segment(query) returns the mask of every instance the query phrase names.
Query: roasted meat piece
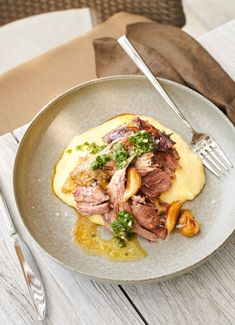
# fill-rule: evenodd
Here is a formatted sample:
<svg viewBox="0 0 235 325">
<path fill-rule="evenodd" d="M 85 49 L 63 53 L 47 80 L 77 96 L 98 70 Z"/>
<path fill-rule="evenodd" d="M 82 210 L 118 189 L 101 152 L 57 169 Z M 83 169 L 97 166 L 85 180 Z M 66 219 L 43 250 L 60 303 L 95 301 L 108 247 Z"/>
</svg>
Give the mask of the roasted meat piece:
<svg viewBox="0 0 235 325">
<path fill-rule="evenodd" d="M 157 226 L 155 229 L 151 230 L 155 235 L 156 233 L 157 238 L 163 240 L 164 240 L 167 235 L 167 231 L 166 228 L 165 228 L 161 226 Z"/>
<path fill-rule="evenodd" d="M 136 222 L 135 223 L 133 227 L 133 232 L 138 235 L 150 241 L 157 241 L 157 235 L 155 233 L 151 232 L 148 230 L 144 228 Z"/>
<path fill-rule="evenodd" d="M 161 193 L 166 191 L 170 188 L 172 184 L 172 180 L 170 175 L 167 173 L 158 168 L 155 168 L 155 169 L 142 178 L 142 183 L 141 192 L 149 198 L 152 199 L 157 199 L 160 195 Z"/>
<path fill-rule="evenodd" d="M 102 138 L 103 142 L 109 144 L 113 142 L 114 140 L 123 138 L 124 137 L 132 135 L 134 132 L 126 125 L 122 125 L 116 128 L 117 129 L 112 130 L 108 133 Z"/>
<path fill-rule="evenodd" d="M 160 225 L 160 218 L 157 214 L 157 210 L 155 208 L 153 204 L 142 204 L 133 200 L 132 201 L 131 207 L 133 215 L 136 221 L 143 227 L 149 230 L 155 229 L 154 228 L 158 225 Z"/>
<path fill-rule="evenodd" d="M 177 167 L 179 158 L 172 152 L 157 152 L 157 154 L 155 156 L 156 166 L 164 171 L 165 171 L 170 174 L 174 173 Z"/>
<path fill-rule="evenodd" d="M 109 196 L 103 191 L 98 187 L 88 186 L 77 186 L 76 190 L 73 193 L 74 198 L 76 202 L 77 209 L 80 214 L 84 216 L 88 216 L 90 215 L 107 213 L 109 210 Z"/>
<path fill-rule="evenodd" d="M 158 239 L 163 239 L 165 238 L 167 233 L 162 222 L 162 216 L 159 215 L 157 209 L 150 201 L 146 199 L 146 197 L 139 195 L 137 195 L 132 197 L 132 202 L 131 207 L 133 215 L 137 225 L 137 231 L 139 232 L 135 232 L 142 237 L 141 233 L 143 233 L 144 234 L 146 239 L 155 241 Z M 154 236 L 149 234 L 149 231 L 150 232 L 156 236 Z M 147 230 L 148 232 L 144 232 Z"/>
<path fill-rule="evenodd" d="M 127 167 L 117 170 L 112 177 L 110 183 L 108 184 L 107 191 L 108 194 L 110 199 L 110 203 L 113 210 L 116 213 L 123 210 L 130 212 L 131 210 L 129 205 L 128 202 L 124 202 L 125 183 L 125 179 L 126 171 L 128 165 L 125 166 Z"/>
<path fill-rule="evenodd" d="M 152 171 L 153 171 L 156 166 L 154 162 L 154 153 L 150 152 L 147 152 L 140 157 L 136 159 L 134 167 L 136 168 L 141 176 L 144 176 L 148 173 Z"/>
</svg>

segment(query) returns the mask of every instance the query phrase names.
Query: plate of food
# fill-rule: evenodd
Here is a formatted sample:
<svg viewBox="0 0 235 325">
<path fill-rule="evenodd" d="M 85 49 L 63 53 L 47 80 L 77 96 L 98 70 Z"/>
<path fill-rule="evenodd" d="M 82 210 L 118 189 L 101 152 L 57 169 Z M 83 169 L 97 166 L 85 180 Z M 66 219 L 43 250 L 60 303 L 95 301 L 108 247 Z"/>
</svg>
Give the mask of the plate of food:
<svg viewBox="0 0 235 325">
<path fill-rule="evenodd" d="M 235 226 L 234 177 L 234 169 L 218 178 L 203 168 L 200 157 L 190 149 L 189 144 L 191 139 L 187 129 L 143 76 L 119 76 L 104 78 L 88 82 L 73 88 L 51 101 L 33 120 L 21 141 L 16 158 L 14 172 L 14 187 L 16 202 L 25 227 L 42 250 L 62 265 L 80 274 L 96 280 L 121 283 L 136 283 L 166 280 L 189 271 L 207 259 L 232 235 Z M 192 90 L 171 81 L 160 79 L 160 82 L 195 128 L 211 135 L 219 144 L 235 165 L 235 137 L 234 128 L 224 115 L 210 102 Z"/>
</svg>

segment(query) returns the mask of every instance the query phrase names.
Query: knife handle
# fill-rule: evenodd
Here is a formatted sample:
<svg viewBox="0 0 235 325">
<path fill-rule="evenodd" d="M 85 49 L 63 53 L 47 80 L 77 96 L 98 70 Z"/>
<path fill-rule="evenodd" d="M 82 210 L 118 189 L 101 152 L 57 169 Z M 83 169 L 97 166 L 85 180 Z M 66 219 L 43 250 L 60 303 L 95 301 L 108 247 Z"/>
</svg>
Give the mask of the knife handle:
<svg viewBox="0 0 235 325">
<path fill-rule="evenodd" d="M 18 234 L 16 234 L 11 237 L 15 251 L 17 257 L 25 280 L 25 282 L 29 292 L 34 309 L 35 309 L 38 320 L 44 320 L 46 313 L 46 302 L 45 293 L 41 277 L 35 261 L 29 248 L 24 241 L 20 238 Z"/>
<path fill-rule="evenodd" d="M 6 201 L 3 195 L 0 190 L 0 208 L 3 207 L 2 214 L 5 220 L 15 251 L 18 260 L 29 292 L 33 306 L 36 312 L 37 318 L 40 320 L 44 320 L 46 313 L 46 305 L 45 292 L 42 281 L 40 273 L 37 267 L 37 265 L 29 248 L 26 244 L 20 237 L 17 232 Z"/>
</svg>

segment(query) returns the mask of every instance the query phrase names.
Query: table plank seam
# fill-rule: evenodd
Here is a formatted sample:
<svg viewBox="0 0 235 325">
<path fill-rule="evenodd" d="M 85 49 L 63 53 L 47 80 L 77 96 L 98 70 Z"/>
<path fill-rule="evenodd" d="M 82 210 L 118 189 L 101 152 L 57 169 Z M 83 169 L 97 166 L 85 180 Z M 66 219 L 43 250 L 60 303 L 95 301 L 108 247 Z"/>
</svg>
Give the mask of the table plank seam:
<svg viewBox="0 0 235 325">
<path fill-rule="evenodd" d="M 14 133 L 13 131 L 11 132 L 10 133 L 14 139 L 17 143 L 18 145 L 20 142 L 20 141 Z"/>
<path fill-rule="evenodd" d="M 134 309 L 141 319 L 145 325 L 149 325 L 149 324 L 141 312 L 136 305 L 132 300 L 131 298 L 125 290 L 121 285 L 118 285 L 118 286 L 121 290 Z"/>
</svg>

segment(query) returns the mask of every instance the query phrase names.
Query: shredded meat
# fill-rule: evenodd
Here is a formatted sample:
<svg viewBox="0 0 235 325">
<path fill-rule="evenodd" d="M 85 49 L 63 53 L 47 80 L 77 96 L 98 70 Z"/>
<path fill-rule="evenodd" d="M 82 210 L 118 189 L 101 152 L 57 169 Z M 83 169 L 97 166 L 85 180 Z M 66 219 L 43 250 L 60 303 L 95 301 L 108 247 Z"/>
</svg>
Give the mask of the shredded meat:
<svg viewBox="0 0 235 325">
<path fill-rule="evenodd" d="M 172 180 L 170 175 L 158 168 L 155 168 L 155 169 L 142 178 L 142 181 L 141 192 L 145 195 L 151 199 L 157 199 L 160 195 L 161 193 L 166 191 L 170 188 L 172 184 Z"/>
<path fill-rule="evenodd" d="M 123 202 L 123 198 L 125 190 L 125 177 L 127 166 L 125 168 L 117 170 L 112 177 L 112 178 L 107 188 L 107 192 L 109 196 L 112 209 L 117 213 L 118 211 L 125 210 L 130 212 L 130 208 L 128 203 L 127 202 Z"/>
<path fill-rule="evenodd" d="M 155 229 L 154 228 L 158 225 L 160 225 L 160 218 L 157 214 L 157 212 L 155 208 L 152 204 L 141 204 L 133 200 L 132 203 L 131 207 L 133 215 L 136 221 L 143 227 L 149 230 Z"/>
<path fill-rule="evenodd" d="M 73 190 L 73 195 L 76 202 L 76 206 L 78 211 L 81 215 L 86 216 L 96 214 L 100 214 L 107 213 L 109 210 L 109 196 L 103 191 L 100 188 L 91 186 L 77 186 L 76 190 L 74 192 Z"/>
<path fill-rule="evenodd" d="M 115 214 L 114 210 L 110 210 L 109 212 L 103 214 L 102 216 L 105 226 L 105 228 L 111 232 L 113 232 L 111 225 L 111 224 L 116 218 L 116 212 Z"/>
<path fill-rule="evenodd" d="M 123 202 L 123 198 L 125 190 L 125 181 L 126 171 L 129 165 L 133 158 L 134 157 L 130 157 L 125 167 L 121 169 L 115 171 L 107 188 L 107 192 L 109 196 L 111 210 L 103 215 L 103 219 L 105 224 L 105 226 L 108 230 L 112 231 L 112 229 L 110 225 L 116 218 L 118 211 L 123 211 L 123 210 L 127 211 L 131 213 L 131 209 L 129 203 L 127 202 Z"/>
<path fill-rule="evenodd" d="M 156 233 L 157 238 L 162 239 L 160 240 L 164 240 L 167 234 L 167 232 L 166 228 L 165 228 L 161 226 L 157 226 L 155 229 L 151 230 L 155 235 Z"/>
<path fill-rule="evenodd" d="M 171 175 L 174 173 L 177 167 L 178 163 L 178 161 L 174 154 L 170 152 L 171 153 L 163 152 L 158 152 L 156 155 L 156 163 L 157 167 L 161 169 Z"/>
<path fill-rule="evenodd" d="M 141 176 L 145 176 L 148 173 L 152 171 L 153 171 L 156 166 L 154 163 L 154 153 L 150 152 L 148 152 L 144 154 L 135 161 L 135 167 L 138 171 Z"/>
<path fill-rule="evenodd" d="M 135 195 L 137 196 L 132 197 L 132 204 L 131 206 L 133 215 L 136 222 L 138 234 L 142 236 L 141 233 L 145 234 L 145 237 L 147 234 L 148 238 L 147 239 L 151 240 L 150 237 L 154 238 L 154 242 L 157 238 L 161 239 L 165 239 L 167 233 L 165 227 L 164 229 L 165 218 L 159 215 L 157 210 L 154 206 L 154 205 L 149 202 L 146 202 L 146 198 L 140 195 Z M 153 233 L 155 236 L 150 235 L 149 232 Z M 142 232 L 148 229 L 148 233 L 144 232 Z"/>
<path fill-rule="evenodd" d="M 114 161 L 110 160 L 111 161 L 106 162 L 105 167 L 104 165 L 103 170 L 108 171 L 111 176 L 114 174 L 117 169 L 116 167 L 116 163 Z"/>
<path fill-rule="evenodd" d="M 139 195 L 136 195 L 132 196 L 132 201 L 134 201 L 141 204 L 146 204 L 146 197 Z"/>
<path fill-rule="evenodd" d="M 117 129 L 112 130 L 108 133 L 102 138 L 103 142 L 109 144 L 113 142 L 114 140 L 123 138 L 124 137 L 132 135 L 134 133 L 132 129 L 128 128 L 128 126 L 126 125 L 122 125 L 116 128 Z"/>
<path fill-rule="evenodd" d="M 142 227 L 136 222 L 133 227 L 133 232 L 142 237 L 150 241 L 157 241 L 157 235 L 155 233 L 151 232 L 148 230 Z"/>
</svg>

